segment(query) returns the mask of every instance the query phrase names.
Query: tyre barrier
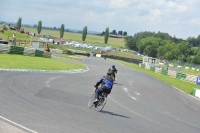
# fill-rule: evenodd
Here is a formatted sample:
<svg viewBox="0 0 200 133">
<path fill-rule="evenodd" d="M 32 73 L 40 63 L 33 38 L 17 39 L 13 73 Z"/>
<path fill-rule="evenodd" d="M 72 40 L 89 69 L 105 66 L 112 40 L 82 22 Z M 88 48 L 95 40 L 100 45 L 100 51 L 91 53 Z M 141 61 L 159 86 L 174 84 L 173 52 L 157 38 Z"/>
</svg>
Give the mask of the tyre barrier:
<svg viewBox="0 0 200 133">
<path fill-rule="evenodd" d="M 52 54 L 51 52 L 41 51 L 43 50 L 38 50 L 34 48 L 29 48 L 25 47 L 17 46 L 12 45 L 0 44 L 0 53 L 15 54 L 21 55 L 32 56 L 40 57 L 51 58 L 51 54 Z"/>
<path fill-rule="evenodd" d="M 35 56 L 35 50 L 37 49 L 33 48 L 25 48 L 24 51 L 24 55 L 31 56 Z"/>
<path fill-rule="evenodd" d="M 156 67 L 151 67 L 148 65 L 140 63 L 139 65 L 141 68 L 148 69 L 153 72 L 160 74 L 167 75 L 171 77 L 179 79 L 185 81 L 190 82 L 195 84 L 197 79 L 197 76 L 186 74 L 170 70 L 168 70 Z"/>
<path fill-rule="evenodd" d="M 196 88 L 193 88 L 192 94 L 197 97 L 200 98 L 200 90 Z"/>
<path fill-rule="evenodd" d="M 0 53 L 9 53 L 10 51 L 10 46 L 6 44 L 0 44 Z"/>
<path fill-rule="evenodd" d="M 175 78 L 188 82 L 195 84 L 200 85 L 200 76 L 191 75 L 182 73 L 175 71 L 163 69 L 162 68 L 146 66 L 146 64 L 139 63 L 139 65 L 140 67 L 145 69 L 150 68 L 149 70 L 156 73 L 166 75 L 167 77 L 167 75 L 173 78 Z M 192 95 L 194 95 L 196 97 L 200 98 L 200 89 L 194 88 L 193 87 Z M 197 82 L 198 80 L 198 84 Z"/>
</svg>

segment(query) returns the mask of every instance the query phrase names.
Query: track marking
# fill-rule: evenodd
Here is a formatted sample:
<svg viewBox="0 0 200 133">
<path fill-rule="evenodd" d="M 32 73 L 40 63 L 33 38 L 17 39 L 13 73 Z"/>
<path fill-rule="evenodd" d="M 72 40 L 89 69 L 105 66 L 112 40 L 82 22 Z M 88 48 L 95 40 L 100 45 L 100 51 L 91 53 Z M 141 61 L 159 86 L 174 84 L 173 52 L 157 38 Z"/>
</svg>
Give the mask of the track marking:
<svg viewBox="0 0 200 133">
<path fill-rule="evenodd" d="M 140 93 L 136 92 L 135 93 L 136 95 L 140 95 Z"/>
<path fill-rule="evenodd" d="M 59 76 L 57 77 L 52 77 L 47 80 L 45 84 L 46 84 L 46 87 L 50 87 L 50 83 L 51 81 L 57 79 L 58 78 L 65 77 L 63 76 Z"/>
<path fill-rule="evenodd" d="M 123 89 L 127 94 L 128 92 L 128 96 L 134 100 L 138 100 L 136 98 L 131 95 L 128 91 L 128 88 L 123 88 Z"/>
<path fill-rule="evenodd" d="M 131 86 L 132 86 L 132 82 L 134 81 L 130 81 L 129 84 Z"/>
<path fill-rule="evenodd" d="M 37 132 L 23 126 L 12 121 L 8 119 L 1 116 L 0 117 L 0 118 L 10 123 L 14 124 L 14 125 L 23 129 L 32 133 L 39 133 Z"/>
</svg>

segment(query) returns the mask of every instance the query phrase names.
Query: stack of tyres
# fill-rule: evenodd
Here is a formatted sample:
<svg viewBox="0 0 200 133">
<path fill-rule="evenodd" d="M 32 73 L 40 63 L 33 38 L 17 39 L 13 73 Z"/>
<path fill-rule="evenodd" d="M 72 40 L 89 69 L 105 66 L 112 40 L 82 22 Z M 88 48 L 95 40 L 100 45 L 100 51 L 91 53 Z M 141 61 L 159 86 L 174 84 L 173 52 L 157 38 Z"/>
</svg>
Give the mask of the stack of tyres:
<svg viewBox="0 0 200 133">
<path fill-rule="evenodd" d="M 24 47 L 14 46 L 10 46 L 10 50 L 9 54 L 16 54 L 23 55 L 24 51 Z"/>
<path fill-rule="evenodd" d="M 35 50 L 35 56 L 38 57 L 43 57 L 44 55 L 44 51 L 39 50 Z"/>
</svg>

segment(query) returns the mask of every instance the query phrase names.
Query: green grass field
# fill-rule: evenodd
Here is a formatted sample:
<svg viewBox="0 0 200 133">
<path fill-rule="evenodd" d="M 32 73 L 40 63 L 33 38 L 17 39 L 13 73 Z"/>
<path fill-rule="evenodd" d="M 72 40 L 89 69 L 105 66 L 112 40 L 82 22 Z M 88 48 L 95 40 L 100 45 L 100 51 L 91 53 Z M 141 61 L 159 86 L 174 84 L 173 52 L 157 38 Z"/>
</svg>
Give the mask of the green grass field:
<svg viewBox="0 0 200 133">
<path fill-rule="evenodd" d="M 107 52 L 108 55 L 112 55 L 124 57 L 128 58 L 132 58 L 142 60 L 144 59 L 142 57 L 135 54 L 134 54 L 127 52 L 119 52 L 113 51 L 111 52 Z"/>
<path fill-rule="evenodd" d="M 72 55 L 62 54 L 54 53 L 53 55 L 60 57 L 61 57 L 73 60 L 82 61 L 83 61 L 83 60 L 82 56 L 76 55 Z"/>
<path fill-rule="evenodd" d="M 25 69 L 31 69 L 48 70 L 64 70 L 81 69 L 85 69 L 87 68 L 83 65 L 69 62 L 59 61 L 61 60 L 56 60 L 49 58 L 34 57 L 19 55 L 4 54 L 0 54 L 0 68 L 8 68 Z"/>
<path fill-rule="evenodd" d="M 200 76 L 200 72 L 195 70 L 186 69 L 182 69 L 183 71 L 181 72 L 187 74 L 191 75 Z"/>
</svg>

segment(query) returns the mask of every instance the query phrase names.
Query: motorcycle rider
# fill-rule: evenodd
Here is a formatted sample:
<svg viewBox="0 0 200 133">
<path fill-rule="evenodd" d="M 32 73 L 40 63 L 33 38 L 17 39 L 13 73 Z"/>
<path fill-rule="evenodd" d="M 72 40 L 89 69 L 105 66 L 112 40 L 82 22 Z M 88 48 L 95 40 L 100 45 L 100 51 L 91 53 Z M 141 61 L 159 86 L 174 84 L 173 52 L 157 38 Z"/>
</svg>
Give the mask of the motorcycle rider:
<svg viewBox="0 0 200 133">
<path fill-rule="evenodd" d="M 116 74 L 118 70 L 115 68 L 115 65 L 112 65 L 111 69 L 110 67 L 108 71 L 109 72 L 114 76 L 114 82 L 115 80 L 115 72 Z"/>
<path fill-rule="evenodd" d="M 110 72 L 108 72 L 107 75 L 102 77 L 96 84 L 95 86 L 94 84 L 95 89 L 94 87 L 95 96 L 95 100 L 93 102 L 95 103 L 99 101 L 99 95 L 104 92 L 104 93 L 109 94 L 110 94 L 114 83 L 113 80 L 114 77 L 112 76 Z M 102 85 L 99 87 L 97 86 Z"/>
</svg>

